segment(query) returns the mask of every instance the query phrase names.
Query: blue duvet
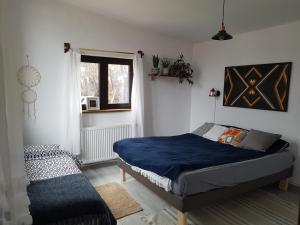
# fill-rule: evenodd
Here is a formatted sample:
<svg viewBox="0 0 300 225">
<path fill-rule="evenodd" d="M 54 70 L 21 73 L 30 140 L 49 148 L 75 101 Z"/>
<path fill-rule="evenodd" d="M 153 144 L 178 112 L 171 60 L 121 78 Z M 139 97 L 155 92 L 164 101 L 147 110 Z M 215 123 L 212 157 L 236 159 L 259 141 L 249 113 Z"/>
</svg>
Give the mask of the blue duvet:
<svg viewBox="0 0 300 225">
<path fill-rule="evenodd" d="M 269 153 L 267 153 L 251 150 L 240 149 L 232 146 L 218 143 L 193 134 L 182 134 L 184 135 L 165 137 L 151 137 L 126 139 L 116 142 L 113 147 L 115 152 L 124 160 L 131 165 L 136 166 L 145 170 L 151 171 L 161 176 L 174 180 L 178 177 L 181 172 L 209 167 L 224 164 L 238 162 L 261 157 Z"/>
</svg>

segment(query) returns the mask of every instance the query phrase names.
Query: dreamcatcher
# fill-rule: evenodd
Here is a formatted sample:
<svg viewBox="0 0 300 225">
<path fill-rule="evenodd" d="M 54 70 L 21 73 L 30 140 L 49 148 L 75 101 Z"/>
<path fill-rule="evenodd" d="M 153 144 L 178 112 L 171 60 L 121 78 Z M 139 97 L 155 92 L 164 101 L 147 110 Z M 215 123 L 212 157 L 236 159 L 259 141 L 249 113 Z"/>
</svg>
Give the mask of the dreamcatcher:
<svg viewBox="0 0 300 225">
<path fill-rule="evenodd" d="M 33 88 L 37 86 L 40 83 L 41 79 L 41 75 L 37 69 L 29 64 L 29 58 L 27 55 L 27 65 L 23 65 L 18 71 L 17 76 L 19 84 L 23 86 L 25 90 L 22 93 L 23 107 L 23 111 L 26 116 L 27 113 L 27 118 L 30 119 L 32 118 L 36 119 L 36 108 L 37 94 L 35 90 Z"/>
</svg>

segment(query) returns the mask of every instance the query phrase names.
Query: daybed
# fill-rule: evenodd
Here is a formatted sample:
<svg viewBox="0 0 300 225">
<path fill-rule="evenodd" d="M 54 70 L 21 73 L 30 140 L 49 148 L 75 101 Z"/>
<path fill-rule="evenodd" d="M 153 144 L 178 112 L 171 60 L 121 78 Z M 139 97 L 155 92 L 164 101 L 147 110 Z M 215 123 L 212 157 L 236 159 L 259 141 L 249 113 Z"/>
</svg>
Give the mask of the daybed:
<svg viewBox="0 0 300 225">
<path fill-rule="evenodd" d="M 25 149 L 25 163 L 29 185 L 27 186 L 27 190 L 30 201 L 29 209 L 33 219 L 33 225 L 89 225 L 93 224 L 106 225 L 116 225 L 116 221 L 108 207 L 85 176 L 83 175 L 78 167 L 79 163 L 70 153 L 59 149 L 59 146 L 53 145 L 47 146 L 27 146 Z"/>
</svg>

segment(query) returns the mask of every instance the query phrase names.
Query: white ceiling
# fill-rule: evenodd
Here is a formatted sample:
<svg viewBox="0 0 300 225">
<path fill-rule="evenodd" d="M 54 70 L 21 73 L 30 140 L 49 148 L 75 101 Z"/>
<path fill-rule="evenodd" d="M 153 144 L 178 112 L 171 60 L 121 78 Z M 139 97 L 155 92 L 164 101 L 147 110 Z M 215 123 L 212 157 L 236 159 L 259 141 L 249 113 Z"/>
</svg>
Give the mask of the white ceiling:
<svg viewBox="0 0 300 225">
<path fill-rule="evenodd" d="M 112 18 L 169 36 L 190 41 L 199 42 L 207 40 L 218 31 L 220 24 L 222 8 L 222 0 L 128 0 L 60 0 L 70 4 L 75 5 Z M 226 30 L 232 34 L 236 34 L 264 28 L 286 23 L 300 19 L 300 0 L 227 0 L 225 8 L 225 20 Z"/>
</svg>

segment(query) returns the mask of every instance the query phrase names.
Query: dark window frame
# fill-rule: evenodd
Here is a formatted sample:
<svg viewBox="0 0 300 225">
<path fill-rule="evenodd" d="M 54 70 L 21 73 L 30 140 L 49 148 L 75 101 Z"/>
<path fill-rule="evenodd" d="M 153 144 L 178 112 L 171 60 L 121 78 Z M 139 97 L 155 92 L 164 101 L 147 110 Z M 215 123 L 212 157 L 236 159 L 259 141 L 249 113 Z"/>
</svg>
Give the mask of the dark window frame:
<svg viewBox="0 0 300 225">
<path fill-rule="evenodd" d="M 131 96 L 132 92 L 133 72 L 133 60 L 131 59 L 118 58 L 104 57 L 85 55 L 81 55 L 81 62 L 92 63 L 98 63 L 100 68 L 99 69 L 99 91 L 100 105 L 100 109 L 106 110 L 125 109 L 131 109 Z M 129 67 L 129 103 L 115 104 L 109 104 L 108 101 L 108 64 L 124 65 L 128 65 Z"/>
</svg>

